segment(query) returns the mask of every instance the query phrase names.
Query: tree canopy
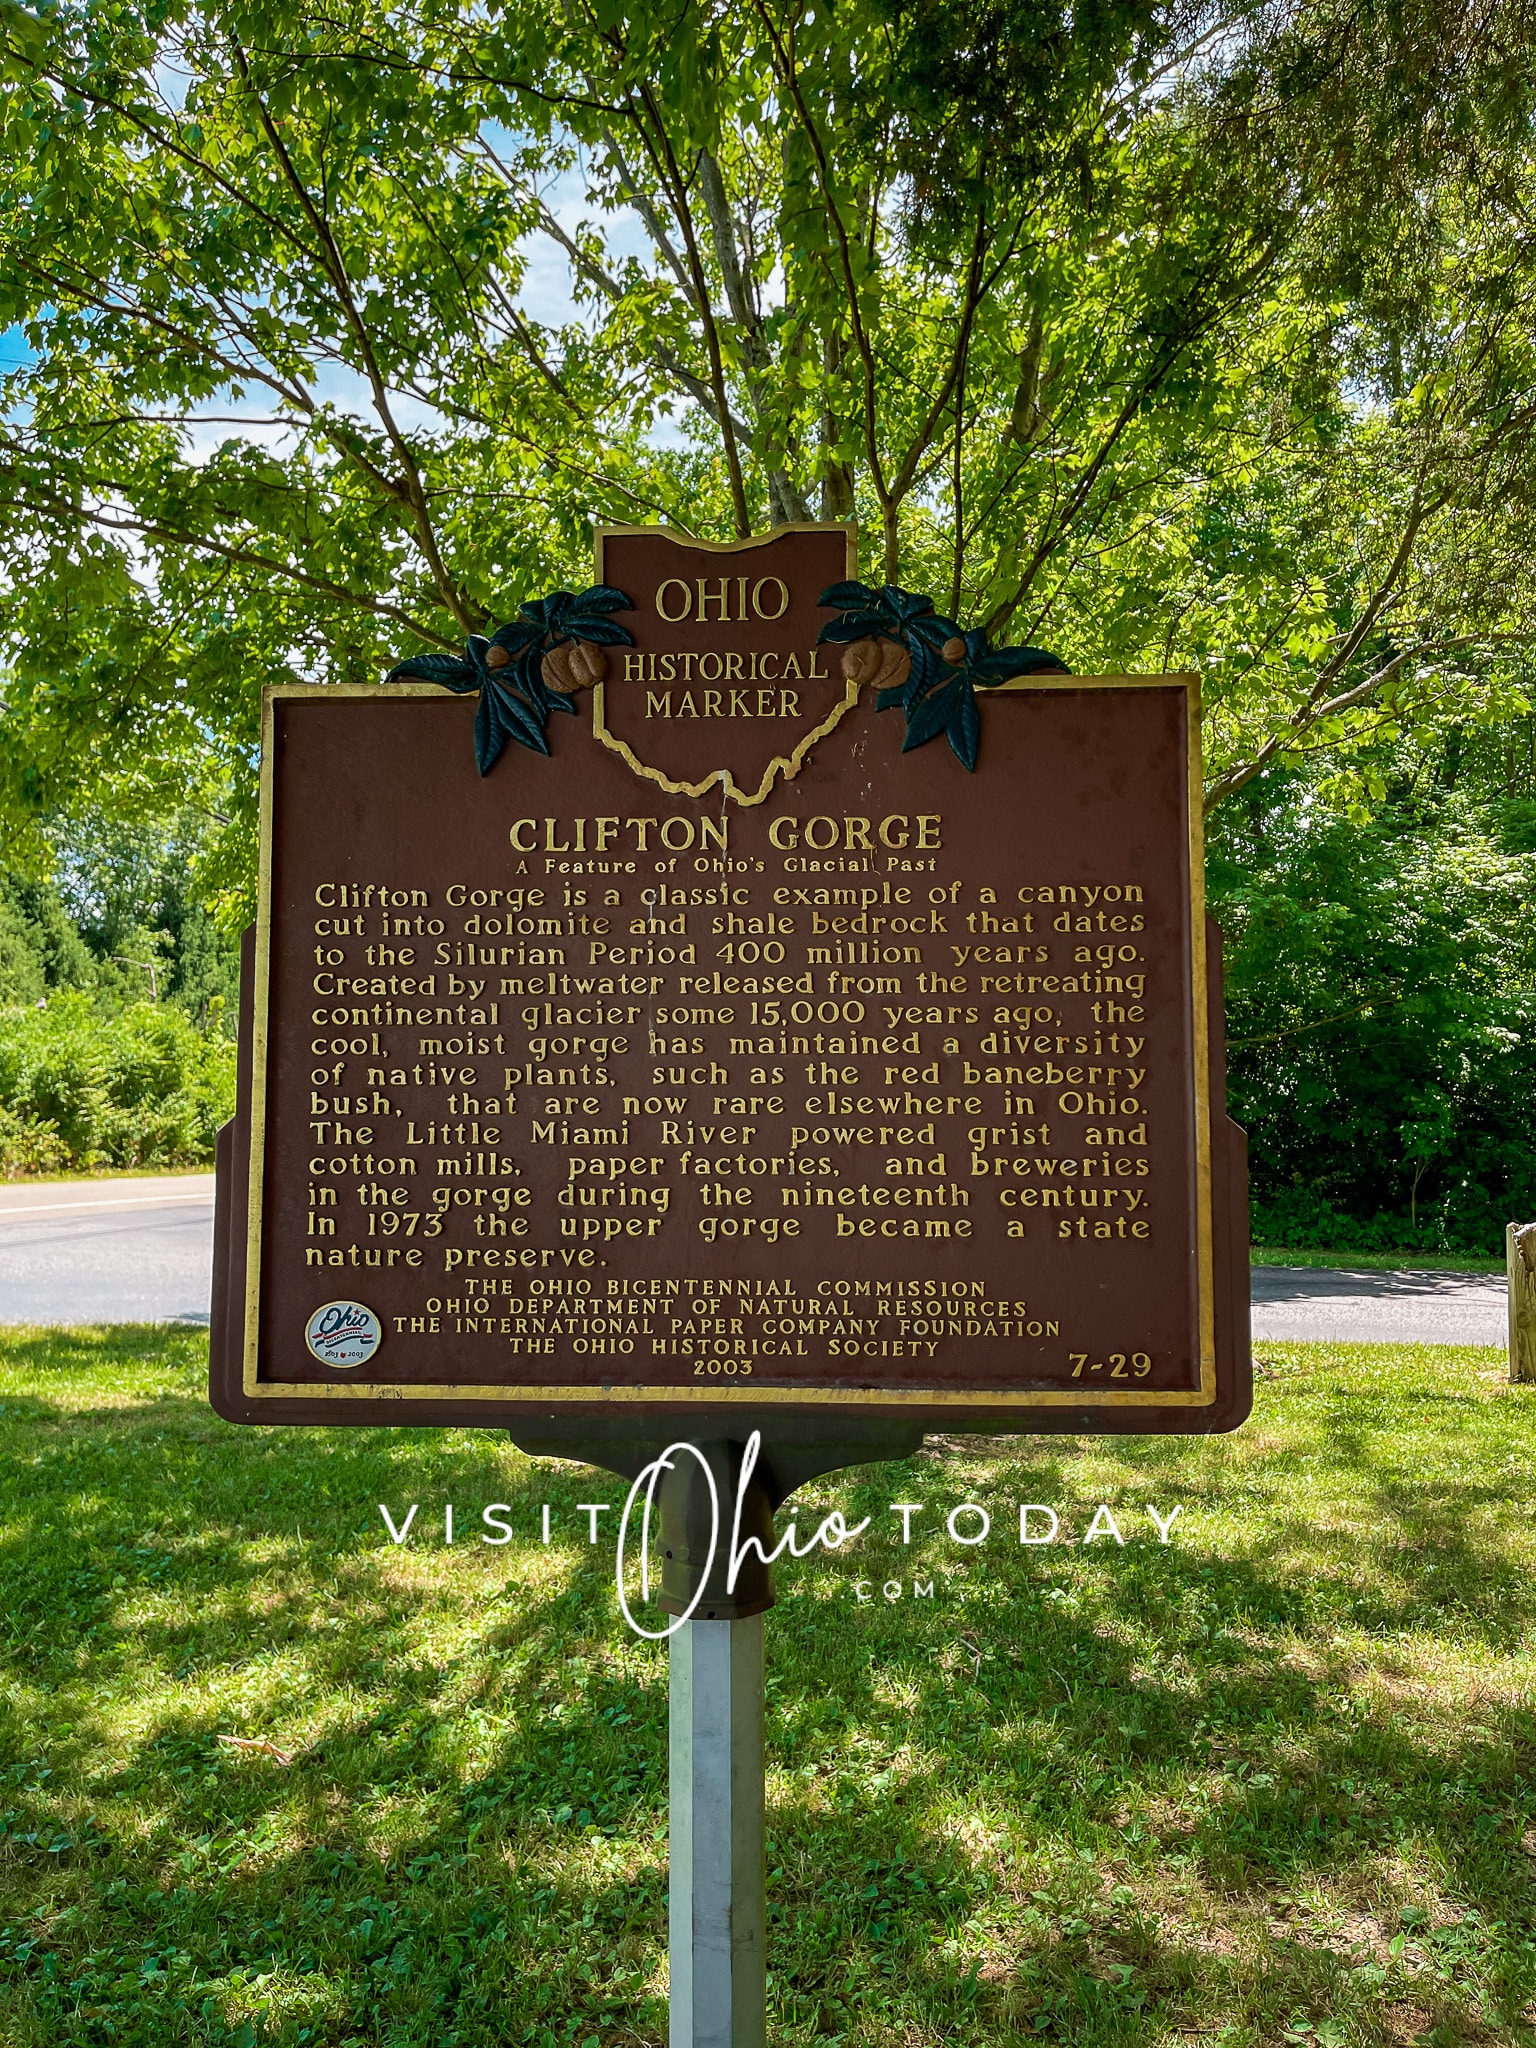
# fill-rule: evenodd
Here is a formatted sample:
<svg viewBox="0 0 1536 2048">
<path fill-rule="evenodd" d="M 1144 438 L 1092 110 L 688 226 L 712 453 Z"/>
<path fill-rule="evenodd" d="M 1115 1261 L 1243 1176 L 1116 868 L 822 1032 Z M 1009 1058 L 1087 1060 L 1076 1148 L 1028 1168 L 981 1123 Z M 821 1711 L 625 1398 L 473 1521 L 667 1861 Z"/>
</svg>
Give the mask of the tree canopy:
<svg viewBox="0 0 1536 2048">
<path fill-rule="evenodd" d="M 13 342 L 0 412 L 1 634 L 0 804 L 14 861 L 41 820 L 84 806 L 200 805 L 226 829 L 209 873 L 238 903 L 249 883 L 257 696 L 265 681 L 378 679 L 402 654 L 452 648 L 550 589 L 587 582 L 593 524 L 651 520 L 717 538 L 807 517 L 859 519 L 864 576 L 926 591 L 963 621 L 1051 647 L 1079 669 L 1201 670 L 1212 801 L 1313 750 L 1366 779 L 1383 730 L 1458 721 L 1519 700 L 1530 627 L 1533 346 L 1532 17 L 1513 0 L 1275 0 L 1271 3 L 822 0 L 581 0 L 574 6 L 196 4 L 196 0 L 7 0 L 0 12 L 0 323 Z"/>
</svg>

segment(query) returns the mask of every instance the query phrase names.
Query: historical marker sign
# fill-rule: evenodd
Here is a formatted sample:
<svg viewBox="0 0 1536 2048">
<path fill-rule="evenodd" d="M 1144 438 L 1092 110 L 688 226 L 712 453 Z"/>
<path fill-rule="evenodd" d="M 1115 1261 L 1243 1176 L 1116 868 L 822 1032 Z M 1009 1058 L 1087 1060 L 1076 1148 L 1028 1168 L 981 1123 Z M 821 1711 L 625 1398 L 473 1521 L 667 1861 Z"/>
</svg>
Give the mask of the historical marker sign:
<svg viewBox="0 0 1536 2048">
<path fill-rule="evenodd" d="M 687 1431 L 832 1412 L 901 1415 L 935 1428 L 1206 1431 L 1234 1426 L 1248 1411 L 1245 1187 L 1240 1137 L 1222 1111 L 1219 1008 L 1200 887 L 1198 705 L 1193 680 L 1034 675 L 972 692 L 963 675 L 928 707 L 881 715 L 901 647 L 858 625 L 844 528 L 788 531 L 738 548 L 705 547 L 658 531 L 609 532 L 599 542 L 603 642 L 567 641 L 542 671 L 577 716 L 547 719 L 548 756 L 506 745 L 482 776 L 490 712 L 428 683 L 267 693 L 259 918 L 244 1035 L 244 1098 L 223 1144 L 212 1397 L 235 1420 L 517 1422 L 535 1414 L 648 1413 Z M 488 677 L 524 674 L 510 628 L 475 657 Z M 982 657 L 947 640 L 939 678 Z M 854 619 L 841 642 L 817 637 L 830 619 Z"/>
</svg>

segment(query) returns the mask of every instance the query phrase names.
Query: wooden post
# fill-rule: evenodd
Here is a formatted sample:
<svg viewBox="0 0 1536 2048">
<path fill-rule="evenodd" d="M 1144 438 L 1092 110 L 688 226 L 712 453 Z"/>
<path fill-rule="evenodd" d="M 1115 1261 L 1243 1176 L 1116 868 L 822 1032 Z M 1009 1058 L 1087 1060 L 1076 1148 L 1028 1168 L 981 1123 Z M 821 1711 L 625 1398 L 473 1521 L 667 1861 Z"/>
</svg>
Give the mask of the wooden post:
<svg viewBox="0 0 1536 2048">
<path fill-rule="evenodd" d="M 1536 1223 L 1520 1226 L 1511 1222 L 1507 1227 L 1506 1242 L 1510 1380 L 1519 1383 L 1536 1383 Z"/>
</svg>

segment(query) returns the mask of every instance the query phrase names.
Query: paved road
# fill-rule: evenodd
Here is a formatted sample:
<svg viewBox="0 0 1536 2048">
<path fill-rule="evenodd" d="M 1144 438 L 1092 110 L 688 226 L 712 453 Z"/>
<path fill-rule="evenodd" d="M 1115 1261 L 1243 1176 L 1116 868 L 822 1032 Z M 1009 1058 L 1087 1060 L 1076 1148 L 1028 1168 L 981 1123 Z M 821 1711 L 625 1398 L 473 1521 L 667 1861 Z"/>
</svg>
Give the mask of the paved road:
<svg viewBox="0 0 1536 2048">
<path fill-rule="evenodd" d="M 211 1281 L 213 1175 L 191 1175 L 65 1183 L 0 1185 L 0 1324 L 138 1321 L 208 1321 Z"/>
<path fill-rule="evenodd" d="M 0 1186 L 0 1324 L 180 1320 L 207 1322 L 209 1309 L 213 1180 L 210 1174 L 146 1179 Z M 1260 1267 L 1252 1273 L 1254 1339 L 1503 1344 L 1506 1338 L 1506 1297 L 1502 1277 L 1432 1273 L 1389 1273 Z"/>
<path fill-rule="evenodd" d="M 1507 1292 L 1503 1276 L 1429 1272 L 1385 1272 L 1257 1267 L 1251 1271 L 1253 1337 L 1258 1340 L 1504 1345 L 1507 1341 Z"/>
</svg>

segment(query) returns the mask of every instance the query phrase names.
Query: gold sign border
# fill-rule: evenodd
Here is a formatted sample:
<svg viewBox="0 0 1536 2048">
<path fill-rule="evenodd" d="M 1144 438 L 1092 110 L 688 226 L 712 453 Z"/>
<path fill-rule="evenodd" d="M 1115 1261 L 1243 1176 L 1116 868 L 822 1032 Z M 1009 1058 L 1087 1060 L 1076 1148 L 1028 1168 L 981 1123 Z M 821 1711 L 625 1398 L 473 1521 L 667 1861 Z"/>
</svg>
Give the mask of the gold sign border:
<svg viewBox="0 0 1536 2048">
<path fill-rule="evenodd" d="M 1032 1391 L 741 1385 L 528 1385 L 274 1382 L 257 1378 L 272 923 L 271 907 L 274 786 L 274 705 L 279 701 L 332 701 L 339 697 L 424 697 L 444 701 L 442 692 L 431 684 L 272 686 L 263 689 L 260 797 L 260 866 L 253 1002 L 251 1132 L 242 1386 L 248 1399 L 459 1400 L 489 1403 L 649 1404 L 683 1406 L 699 1403 L 811 1406 L 923 1406 L 960 1408 L 1115 1407 L 1210 1407 L 1215 1403 L 1214 1258 L 1211 1170 L 1212 1143 L 1206 959 L 1200 685 L 1193 673 L 1156 676 L 1025 676 L 983 694 L 1180 687 L 1185 693 L 1190 933 L 1190 1038 L 1195 1059 L 1196 1277 L 1200 1357 L 1199 1390 L 1038 1388 Z"/>
<path fill-rule="evenodd" d="M 606 684 L 593 685 L 593 736 L 624 760 L 636 774 L 659 785 L 668 794 L 702 798 L 714 790 L 745 808 L 763 803 L 781 774 L 787 782 L 795 777 L 813 745 L 831 733 L 858 701 L 859 684 L 847 681 L 843 698 L 817 726 L 805 735 L 788 755 L 776 756 L 768 765 L 755 793 L 748 794 L 737 783 L 731 770 L 722 766 L 696 782 L 678 781 L 641 761 L 627 742 L 606 728 Z M 605 542 L 610 536 L 661 535 L 680 546 L 708 553 L 734 555 L 768 545 L 786 533 L 843 531 L 846 543 L 845 577 L 857 577 L 857 528 L 854 522 L 802 522 L 782 524 L 767 535 L 729 542 L 705 541 L 665 527 L 637 525 L 599 527 L 595 532 L 595 582 L 605 583 Z"/>
</svg>

